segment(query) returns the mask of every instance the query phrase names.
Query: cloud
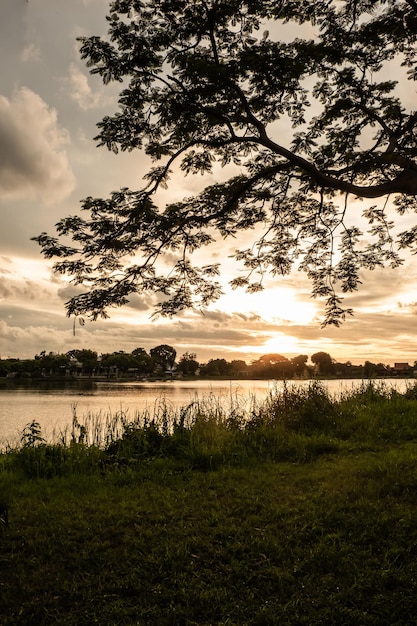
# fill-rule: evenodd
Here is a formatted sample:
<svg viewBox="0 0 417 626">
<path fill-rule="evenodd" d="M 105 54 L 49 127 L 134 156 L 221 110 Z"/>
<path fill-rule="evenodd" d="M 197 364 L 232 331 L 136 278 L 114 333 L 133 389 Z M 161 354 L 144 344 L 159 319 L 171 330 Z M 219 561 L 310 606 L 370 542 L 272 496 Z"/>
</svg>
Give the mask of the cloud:
<svg viewBox="0 0 417 626">
<path fill-rule="evenodd" d="M 55 325 L 33 326 L 34 325 L 23 328 L 17 325 L 11 325 L 4 320 L 0 320 L 0 345 L 1 349 L 0 358 L 16 357 L 16 344 L 24 348 L 20 351 L 19 358 L 27 358 L 31 359 L 43 350 L 52 351 L 59 353 L 67 351 L 71 348 L 66 347 L 71 331 L 62 331 L 57 329 Z"/>
<path fill-rule="evenodd" d="M 67 283 L 63 286 L 58 288 L 57 293 L 58 298 L 63 302 L 66 302 L 72 298 L 76 296 L 81 294 L 85 289 L 78 285 L 74 285 L 71 283 Z M 55 282 L 59 284 L 63 284 L 62 283 L 61 277 L 57 277 L 56 275 L 52 275 L 51 282 Z"/>
<path fill-rule="evenodd" d="M 9 259 L 5 257 L 0 257 L 0 306 L 2 307 L 1 314 L 3 313 L 3 308 L 6 302 L 13 306 L 20 305 L 23 311 L 37 302 L 38 304 L 48 302 L 47 307 L 51 307 L 52 302 L 55 298 L 49 282 L 39 272 L 40 263 L 22 258 L 17 258 Z"/>
<path fill-rule="evenodd" d="M 33 301 L 48 295 L 47 291 L 43 289 L 36 283 L 27 279 L 23 279 L 18 283 L 5 276 L 0 275 L 0 301 L 5 299 L 10 300 L 31 300 Z"/>
<path fill-rule="evenodd" d="M 77 326 L 74 336 L 72 320 L 68 320 L 53 295 L 44 292 L 34 301 L 36 286 L 24 280 L 20 285 L 11 285 L 2 294 L 8 298 L 0 303 L 0 354 L 30 358 L 42 350 L 64 352 L 74 348 L 88 348 L 101 353 L 123 350 L 130 352 L 139 346 L 148 350 L 162 343 L 172 345 L 180 355 L 187 351 L 196 352 L 199 362 L 205 362 L 212 358 L 243 359 L 248 362 L 268 352 L 277 352 L 287 356 L 305 354 L 310 355 L 322 349 L 339 361 L 363 362 L 367 359 L 376 362 L 392 363 L 396 361 L 407 361 L 413 363 L 416 357 L 414 349 L 415 319 L 414 303 L 398 309 L 393 313 L 362 313 L 346 322 L 342 329 L 331 328 L 323 329 L 317 324 L 304 325 L 294 324 L 290 325 L 274 324 L 255 315 L 230 314 L 219 311 L 212 311 L 205 315 L 189 313 L 172 320 L 151 321 L 145 316 L 137 315 L 136 321 L 128 323 L 114 316 L 109 320 L 92 323 L 87 321 L 84 327 Z M 39 301 L 50 303 L 40 308 Z"/>
<path fill-rule="evenodd" d="M 81 109 L 85 110 L 97 108 L 103 104 L 103 98 L 101 92 L 97 91 L 94 93 L 89 84 L 88 78 L 75 63 L 71 63 L 69 70 L 69 78 L 71 89 L 70 93 L 71 97 L 78 105 Z"/>
<path fill-rule="evenodd" d="M 259 322 L 263 320 L 260 315 L 251 312 L 245 313 L 238 312 L 228 313 L 223 311 L 217 310 L 208 310 L 203 313 L 203 319 L 213 320 L 213 321 L 223 325 L 228 323 L 235 324 L 236 321 L 243 322 Z"/>
<path fill-rule="evenodd" d="M 129 297 L 129 301 L 124 310 L 129 317 L 129 310 L 136 312 L 143 312 L 148 311 L 150 316 L 153 312 L 157 298 L 153 295 L 141 295 L 133 293 Z M 64 286 L 60 286 L 57 290 L 57 295 L 60 300 L 65 303 L 74 297 L 86 292 L 88 288 L 70 283 L 65 283 Z M 62 279 L 53 275 L 50 281 L 62 285 Z M 1 293 L 1 282 L 0 284 L 0 295 Z"/>
<path fill-rule="evenodd" d="M 41 97 L 25 86 L 14 92 L 11 100 L 0 95 L 0 191 L 2 199 L 39 198 L 47 204 L 62 200 L 68 196 L 75 187 L 75 179 L 68 161 L 65 145 L 69 143 L 69 136 L 66 130 L 59 128 L 56 111 L 48 107 Z"/>
<path fill-rule="evenodd" d="M 127 307 L 132 309 L 136 311 L 148 311 L 152 313 L 156 301 L 156 297 L 152 295 L 147 295 L 131 294 L 129 297 L 129 302 Z"/>
<path fill-rule="evenodd" d="M 35 43 L 30 43 L 25 45 L 20 55 L 21 60 L 25 63 L 33 61 L 37 62 L 40 61 L 40 49 Z"/>
</svg>

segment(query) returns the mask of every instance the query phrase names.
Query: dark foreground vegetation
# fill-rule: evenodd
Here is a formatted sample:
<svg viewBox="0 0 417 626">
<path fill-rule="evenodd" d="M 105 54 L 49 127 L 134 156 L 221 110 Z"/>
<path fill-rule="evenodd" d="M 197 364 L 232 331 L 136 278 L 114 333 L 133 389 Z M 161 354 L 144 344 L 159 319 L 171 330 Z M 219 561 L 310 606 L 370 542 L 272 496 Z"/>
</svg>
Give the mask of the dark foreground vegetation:
<svg viewBox="0 0 417 626">
<path fill-rule="evenodd" d="M 237 402 L 225 412 L 215 401 L 189 405 L 176 414 L 164 409 L 156 418 L 143 414 L 128 423 L 122 413 L 110 419 L 80 424 L 75 415 L 73 425 L 58 442 L 46 443 L 35 421 L 25 429 L 19 447 L 4 450 L 0 457 L 0 623 L 10 625 L 52 624 L 67 625 L 274 625 L 401 625 L 414 623 L 417 612 L 417 525 L 414 520 L 417 501 L 417 390 L 410 387 L 404 395 L 373 383 L 335 400 L 319 383 L 302 390 L 288 386 L 245 414 Z"/>
</svg>

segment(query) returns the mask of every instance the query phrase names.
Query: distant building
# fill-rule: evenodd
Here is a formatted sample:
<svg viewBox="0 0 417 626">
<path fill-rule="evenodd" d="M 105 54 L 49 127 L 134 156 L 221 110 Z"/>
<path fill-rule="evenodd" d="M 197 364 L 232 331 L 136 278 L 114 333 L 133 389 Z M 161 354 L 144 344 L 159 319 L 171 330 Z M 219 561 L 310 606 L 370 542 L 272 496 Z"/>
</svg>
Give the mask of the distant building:
<svg viewBox="0 0 417 626">
<path fill-rule="evenodd" d="M 393 370 L 396 372 L 408 372 L 411 370 L 411 366 L 407 363 L 403 363 L 399 362 L 400 363 L 394 363 L 394 365 Z"/>
</svg>

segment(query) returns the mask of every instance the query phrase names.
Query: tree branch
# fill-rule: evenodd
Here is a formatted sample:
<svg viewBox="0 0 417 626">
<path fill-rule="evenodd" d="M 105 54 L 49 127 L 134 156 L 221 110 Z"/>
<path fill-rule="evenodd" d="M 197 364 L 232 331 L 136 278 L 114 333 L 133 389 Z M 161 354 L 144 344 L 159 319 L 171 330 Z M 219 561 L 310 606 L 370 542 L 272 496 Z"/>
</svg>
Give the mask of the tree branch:
<svg viewBox="0 0 417 626">
<path fill-rule="evenodd" d="M 407 4 L 417 13 L 417 2 L 414 0 L 406 0 Z"/>
<path fill-rule="evenodd" d="M 413 166 L 403 170 L 403 172 L 393 179 L 381 184 L 370 186 L 362 186 L 338 179 L 322 172 L 312 163 L 271 140 L 265 130 L 260 138 L 244 138 L 248 142 L 256 142 L 288 160 L 292 164 L 300 169 L 310 176 L 318 185 L 328 189 L 332 189 L 367 198 L 376 198 L 384 196 L 391 193 L 404 193 L 410 195 L 417 195 L 417 165 L 413 164 Z"/>
</svg>

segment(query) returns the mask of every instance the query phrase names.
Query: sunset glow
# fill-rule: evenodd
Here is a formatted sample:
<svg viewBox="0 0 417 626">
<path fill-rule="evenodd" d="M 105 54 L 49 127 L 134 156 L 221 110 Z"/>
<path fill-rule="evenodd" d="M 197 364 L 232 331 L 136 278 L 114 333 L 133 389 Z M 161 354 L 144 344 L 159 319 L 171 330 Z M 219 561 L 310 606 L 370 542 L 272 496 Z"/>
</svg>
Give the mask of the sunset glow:
<svg viewBox="0 0 417 626">
<path fill-rule="evenodd" d="M 0 155 L 0 234 L 2 247 L 0 269 L 0 353 L 29 359 L 41 351 L 65 352 L 74 348 L 86 347 L 101 352 L 121 350 L 130 351 L 140 346 L 148 350 L 161 342 L 174 346 L 179 354 L 192 350 L 201 362 L 213 358 L 253 358 L 264 353 L 274 352 L 285 355 L 310 354 L 320 350 L 328 351 L 335 359 L 362 362 L 367 359 L 384 362 L 413 361 L 417 358 L 417 266 L 412 256 L 397 270 L 377 270 L 363 274 L 361 290 L 346 297 L 346 304 L 354 308 L 356 316 L 347 319 L 343 327 L 322 329 L 323 302 L 310 298 L 310 282 L 299 271 L 285 277 L 265 277 L 265 291 L 251 295 L 240 289 L 233 291 L 227 285 L 238 270 L 231 258 L 235 249 L 249 245 L 250 231 L 243 240 L 218 241 L 212 248 L 203 248 L 199 253 L 201 264 L 223 261 L 221 280 L 226 293 L 206 311 L 189 311 L 170 319 L 152 319 L 152 313 L 159 296 L 152 294 L 133 296 L 128 306 L 111 311 L 109 320 L 77 326 L 74 336 L 72 321 L 66 317 L 64 303 L 80 288 L 52 273 L 52 263 L 41 258 L 39 247 L 30 239 L 43 231 L 51 232 L 61 217 L 79 212 L 80 200 L 90 195 L 106 198 L 111 192 L 125 186 L 138 188 L 149 165 L 149 158 L 139 151 L 115 155 L 103 148 L 97 149 L 92 139 L 97 133 L 96 123 L 116 110 L 120 84 L 104 86 L 99 77 L 91 75 L 80 58 L 75 37 L 81 34 L 105 34 L 108 26 L 105 19 L 107 3 L 100 0 L 61 2 L 57 11 L 55 0 L 40 0 L 36 2 L 9 1 L 1 8 L 0 35 L 3 69 L 0 79 L 0 137 L 8 137 Z M 158 200 L 166 202 L 196 193 L 203 177 L 183 177 L 182 172 L 174 171 L 169 189 L 159 192 Z M 217 164 L 208 181 L 214 183 L 230 175 Z M 359 224 L 364 202 L 354 201 L 355 217 Z M 415 100 L 415 93 L 403 97 Z"/>
<path fill-rule="evenodd" d="M 261 353 L 275 353 L 283 355 L 296 355 L 300 354 L 299 342 L 296 338 L 289 335 L 285 335 L 278 332 L 275 336 L 273 336 L 264 343 L 263 346 L 260 346 L 258 351 Z"/>
</svg>

